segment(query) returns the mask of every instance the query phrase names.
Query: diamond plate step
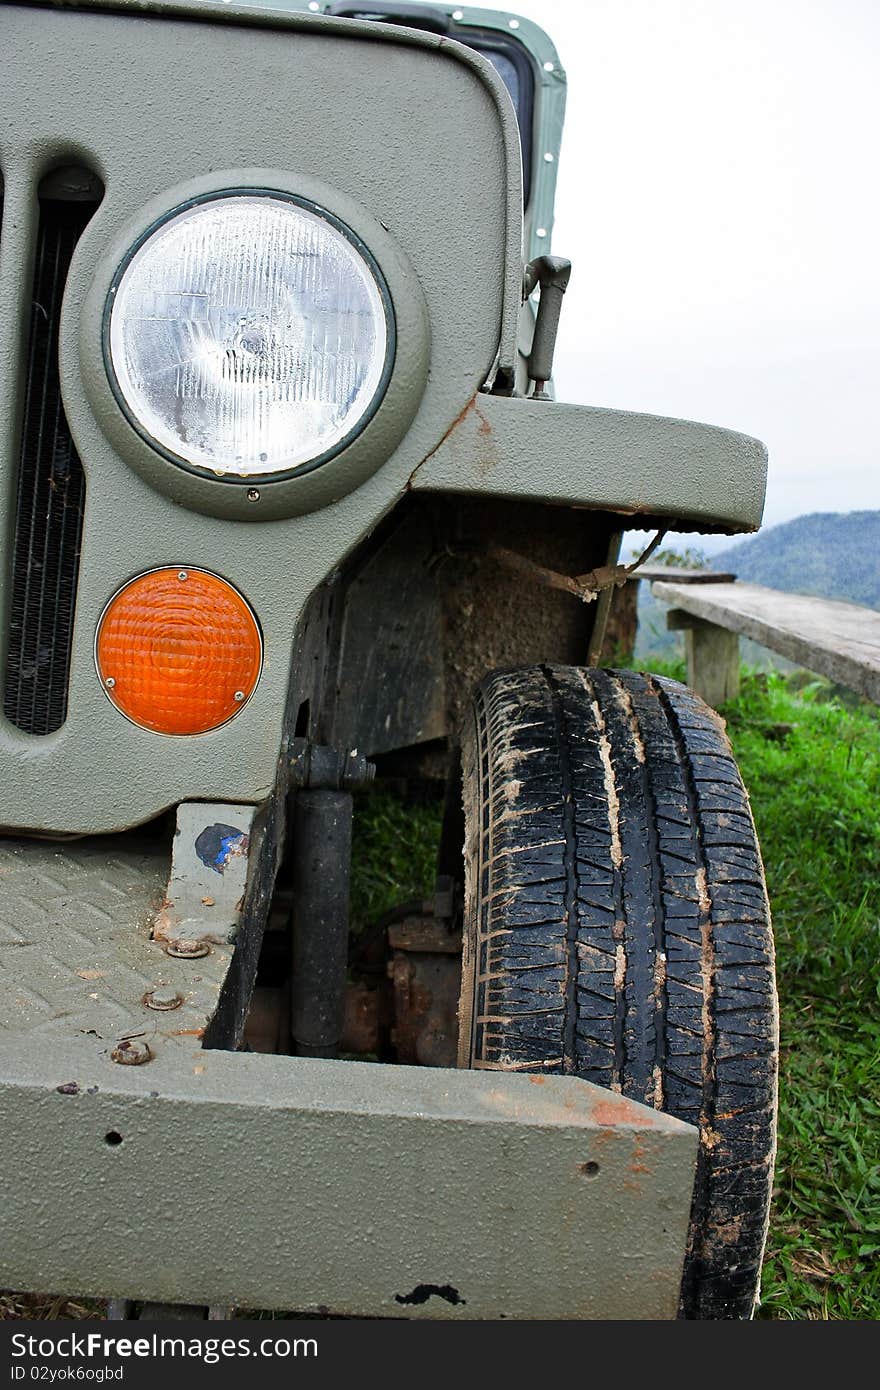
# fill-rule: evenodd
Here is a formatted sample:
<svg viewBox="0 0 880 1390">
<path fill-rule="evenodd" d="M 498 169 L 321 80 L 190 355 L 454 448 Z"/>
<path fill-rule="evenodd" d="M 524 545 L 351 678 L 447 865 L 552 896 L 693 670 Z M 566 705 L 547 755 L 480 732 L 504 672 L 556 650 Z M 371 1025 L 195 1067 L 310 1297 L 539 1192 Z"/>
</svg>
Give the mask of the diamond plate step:
<svg viewBox="0 0 880 1390">
<path fill-rule="evenodd" d="M 254 808 L 188 805 L 179 807 L 172 866 L 171 843 L 151 840 L 135 832 L 66 843 L 0 838 L 0 1049 L 9 1034 L 63 1045 L 73 1038 L 95 1038 L 100 1051 L 112 1052 L 123 1038 L 136 1038 L 154 1053 L 167 1046 L 199 1047 L 206 1026 L 212 1017 L 235 949 L 232 943 L 248 860 L 241 854 L 228 876 L 199 859 L 192 846 L 208 821 L 241 823 L 245 847 Z M 189 893 L 185 949 L 194 947 L 200 910 L 207 922 L 202 955 L 182 959 L 166 952 L 182 944 L 162 936 L 157 926 L 173 917 L 169 882 L 177 899 Z M 179 995 L 178 1006 L 159 1010 L 145 1002 L 155 989 L 166 1004 Z M 219 912 L 225 931 L 215 930 Z"/>
</svg>

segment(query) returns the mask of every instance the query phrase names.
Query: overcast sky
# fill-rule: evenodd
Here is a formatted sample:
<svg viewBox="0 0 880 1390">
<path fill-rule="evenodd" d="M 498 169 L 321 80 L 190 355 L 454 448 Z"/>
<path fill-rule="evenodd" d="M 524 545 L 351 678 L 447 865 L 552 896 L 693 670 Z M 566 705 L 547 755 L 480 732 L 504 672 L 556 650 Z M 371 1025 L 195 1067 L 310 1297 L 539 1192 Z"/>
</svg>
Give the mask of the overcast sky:
<svg viewBox="0 0 880 1390">
<path fill-rule="evenodd" d="M 880 508 L 877 414 L 880 349 L 880 8 L 879 0 L 520 0 L 510 11 L 533 18 L 552 36 L 568 76 L 568 104 L 552 250 L 573 259 L 574 271 L 563 314 L 556 375 L 559 399 L 695 418 L 762 437 L 771 452 L 766 523 L 773 524 L 806 512 Z"/>
</svg>

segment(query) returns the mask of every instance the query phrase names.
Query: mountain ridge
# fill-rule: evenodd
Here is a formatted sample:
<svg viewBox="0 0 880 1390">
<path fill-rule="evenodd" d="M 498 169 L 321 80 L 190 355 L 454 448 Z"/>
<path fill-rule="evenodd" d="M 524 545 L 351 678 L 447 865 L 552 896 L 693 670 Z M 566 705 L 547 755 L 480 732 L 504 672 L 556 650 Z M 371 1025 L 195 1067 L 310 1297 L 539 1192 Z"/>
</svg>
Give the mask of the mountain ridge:
<svg viewBox="0 0 880 1390">
<path fill-rule="evenodd" d="M 716 559 L 723 568 L 736 574 L 739 579 L 790 592 L 845 600 L 880 610 L 880 510 L 868 511 L 810 513 L 767 529 L 726 549 Z"/>
<path fill-rule="evenodd" d="M 880 609 L 880 510 L 839 513 L 810 513 L 759 532 L 706 559 L 707 567 L 735 574 L 740 581 L 754 583 L 785 592 L 814 595 Z M 682 654 L 682 634 L 666 629 L 666 605 L 653 597 L 650 584 L 643 581 L 639 586 L 636 655 L 641 662 Z M 754 664 L 785 665 L 780 658 L 753 644 L 742 642 L 743 657 Z"/>
</svg>

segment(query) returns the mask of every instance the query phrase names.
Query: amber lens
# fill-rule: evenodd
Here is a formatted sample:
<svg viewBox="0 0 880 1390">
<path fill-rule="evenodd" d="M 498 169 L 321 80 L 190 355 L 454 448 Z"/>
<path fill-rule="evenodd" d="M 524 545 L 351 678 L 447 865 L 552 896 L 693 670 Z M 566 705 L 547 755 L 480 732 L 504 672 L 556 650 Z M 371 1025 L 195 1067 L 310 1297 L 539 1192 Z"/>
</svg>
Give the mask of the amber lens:
<svg viewBox="0 0 880 1390">
<path fill-rule="evenodd" d="M 222 725 L 242 707 L 255 688 L 260 674 L 262 651 L 261 636 L 254 614 L 242 596 L 224 580 L 200 570 L 168 568 L 145 573 L 127 584 L 109 603 L 100 622 L 96 643 L 97 671 L 112 702 L 134 723 L 157 732 L 179 735 L 199 734 Z"/>
</svg>

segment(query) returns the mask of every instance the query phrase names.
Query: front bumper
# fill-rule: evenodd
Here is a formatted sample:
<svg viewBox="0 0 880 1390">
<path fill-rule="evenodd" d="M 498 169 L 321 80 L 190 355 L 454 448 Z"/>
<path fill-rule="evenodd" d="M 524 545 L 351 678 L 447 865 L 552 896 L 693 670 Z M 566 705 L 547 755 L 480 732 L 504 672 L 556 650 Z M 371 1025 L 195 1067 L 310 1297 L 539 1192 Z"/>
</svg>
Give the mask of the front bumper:
<svg viewBox="0 0 880 1390">
<path fill-rule="evenodd" d="M 659 1318 L 676 1316 L 698 1138 L 696 1129 L 573 1077 L 437 1070 L 210 1050 L 202 1045 L 241 945 L 233 940 L 193 960 L 168 957 L 150 931 L 169 904 L 161 886 L 167 867 L 141 849 L 84 841 L 68 846 L 5 841 L 0 879 L 0 1165 L 4 1178 L 0 1278 L 3 1287 L 194 1304 L 220 1304 L 361 1316 L 477 1318 Z M 143 997 L 157 982 L 186 996 L 179 1009 L 150 1014 Z M 150 1046 L 146 1063 L 122 1066 L 114 1057 L 123 1039 Z"/>
</svg>

